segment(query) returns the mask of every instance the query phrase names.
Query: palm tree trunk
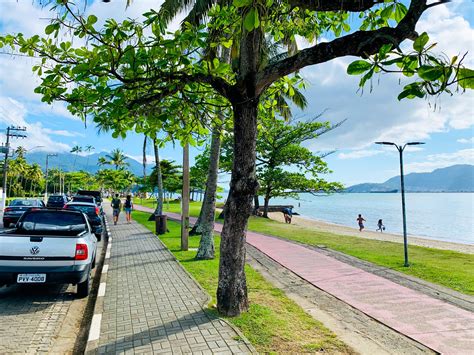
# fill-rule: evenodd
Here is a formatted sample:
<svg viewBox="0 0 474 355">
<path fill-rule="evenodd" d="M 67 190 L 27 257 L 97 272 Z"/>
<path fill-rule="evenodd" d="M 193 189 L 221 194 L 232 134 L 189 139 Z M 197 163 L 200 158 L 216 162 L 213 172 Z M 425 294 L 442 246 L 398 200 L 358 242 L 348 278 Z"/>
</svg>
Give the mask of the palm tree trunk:
<svg viewBox="0 0 474 355">
<path fill-rule="evenodd" d="M 215 252 L 213 233 L 214 228 L 216 195 L 217 187 L 218 173 L 220 152 L 221 140 L 222 126 L 213 128 L 210 151 L 210 163 L 208 173 L 204 198 L 197 225 L 193 230 L 196 228 L 196 232 L 202 234 L 198 251 L 195 259 L 213 259 Z M 221 123 L 224 117 L 220 117 Z"/>
<path fill-rule="evenodd" d="M 148 138 L 145 134 L 144 139 L 142 151 L 143 162 L 142 160 L 143 168 L 143 177 L 145 183 L 146 181 L 146 165 L 147 163 L 146 154 L 147 140 Z"/>
</svg>

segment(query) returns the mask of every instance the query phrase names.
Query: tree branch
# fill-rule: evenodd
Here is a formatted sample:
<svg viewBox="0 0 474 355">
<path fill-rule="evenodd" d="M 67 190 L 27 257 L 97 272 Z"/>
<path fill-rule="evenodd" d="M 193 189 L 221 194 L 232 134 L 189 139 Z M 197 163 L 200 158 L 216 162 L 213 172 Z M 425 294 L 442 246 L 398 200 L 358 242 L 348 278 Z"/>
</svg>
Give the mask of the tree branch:
<svg viewBox="0 0 474 355">
<path fill-rule="evenodd" d="M 309 10 L 314 11 L 341 11 L 358 12 L 367 10 L 379 3 L 383 3 L 383 0 L 289 0 L 288 2 L 291 7 L 297 7 L 301 9 Z"/>
<path fill-rule="evenodd" d="M 385 44 L 393 44 L 396 48 L 404 40 L 411 37 L 414 33 L 416 24 L 423 13 L 427 8 L 427 0 L 412 0 L 406 15 L 395 28 L 385 27 L 371 31 L 358 31 L 329 42 L 321 43 L 309 48 L 302 50 L 295 55 L 270 65 L 257 74 L 257 93 L 262 92 L 278 79 L 308 66 L 329 61 L 336 58 L 347 56 L 367 57 L 376 53 Z"/>
</svg>

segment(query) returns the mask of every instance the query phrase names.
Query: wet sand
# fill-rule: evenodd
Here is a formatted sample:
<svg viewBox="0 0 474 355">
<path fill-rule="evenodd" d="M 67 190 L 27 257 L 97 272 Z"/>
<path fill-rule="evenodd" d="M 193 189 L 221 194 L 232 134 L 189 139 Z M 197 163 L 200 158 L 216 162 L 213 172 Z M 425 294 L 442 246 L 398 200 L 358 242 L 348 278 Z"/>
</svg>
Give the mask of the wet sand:
<svg viewBox="0 0 474 355">
<path fill-rule="evenodd" d="M 327 222 L 310 219 L 299 216 L 293 216 L 292 223 L 294 225 L 312 228 L 316 230 L 334 233 L 336 234 L 360 237 L 362 238 L 403 243 L 403 236 L 395 234 L 377 232 L 365 229 L 361 232 L 359 232 L 358 228 L 353 228 L 341 225 L 334 224 Z M 474 254 L 474 245 L 470 244 L 463 244 L 429 239 L 417 236 L 408 235 L 408 241 L 409 245 L 414 245 L 438 249 L 455 251 L 463 253 Z M 274 220 L 284 223 L 284 218 L 282 212 L 275 212 L 273 213 L 269 213 L 269 217 Z"/>
</svg>

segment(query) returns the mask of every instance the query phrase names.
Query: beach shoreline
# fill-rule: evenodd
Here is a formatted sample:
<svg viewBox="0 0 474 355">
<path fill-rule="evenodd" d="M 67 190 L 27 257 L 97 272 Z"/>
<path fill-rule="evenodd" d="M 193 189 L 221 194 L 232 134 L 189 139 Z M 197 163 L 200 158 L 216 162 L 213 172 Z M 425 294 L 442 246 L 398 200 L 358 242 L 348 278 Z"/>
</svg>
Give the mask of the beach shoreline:
<svg viewBox="0 0 474 355">
<path fill-rule="evenodd" d="M 343 235 L 358 237 L 375 240 L 403 243 L 403 236 L 401 235 L 390 233 L 382 233 L 366 229 L 361 232 L 356 228 L 354 228 L 325 221 L 294 215 L 292 219 L 292 224 L 298 226 L 310 228 L 320 231 Z M 454 251 L 469 254 L 474 254 L 474 244 L 465 244 L 453 242 L 442 241 L 425 237 L 408 235 L 408 241 L 409 245 L 413 245 L 437 249 Z M 284 223 L 284 218 L 282 212 L 273 212 L 268 214 L 270 219 Z"/>
</svg>

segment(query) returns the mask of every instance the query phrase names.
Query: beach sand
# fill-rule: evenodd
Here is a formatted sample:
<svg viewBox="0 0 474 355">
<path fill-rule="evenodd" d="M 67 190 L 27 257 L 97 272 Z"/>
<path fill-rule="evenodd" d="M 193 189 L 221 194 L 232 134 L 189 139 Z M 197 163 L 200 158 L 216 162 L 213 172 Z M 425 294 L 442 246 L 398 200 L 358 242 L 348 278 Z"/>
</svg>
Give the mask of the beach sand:
<svg viewBox="0 0 474 355">
<path fill-rule="evenodd" d="M 292 225 L 307 227 L 317 230 L 327 232 L 343 235 L 353 236 L 370 239 L 403 243 L 403 236 L 395 234 L 377 232 L 365 229 L 361 232 L 359 232 L 358 228 L 354 228 L 306 218 L 299 216 L 293 216 L 292 221 Z M 415 236 L 408 235 L 408 241 L 409 245 L 414 245 L 438 249 L 457 251 L 463 253 L 474 254 L 474 245 L 441 241 Z M 274 220 L 284 223 L 284 218 L 282 212 L 275 212 L 273 213 L 269 213 L 269 217 Z"/>
</svg>

